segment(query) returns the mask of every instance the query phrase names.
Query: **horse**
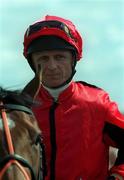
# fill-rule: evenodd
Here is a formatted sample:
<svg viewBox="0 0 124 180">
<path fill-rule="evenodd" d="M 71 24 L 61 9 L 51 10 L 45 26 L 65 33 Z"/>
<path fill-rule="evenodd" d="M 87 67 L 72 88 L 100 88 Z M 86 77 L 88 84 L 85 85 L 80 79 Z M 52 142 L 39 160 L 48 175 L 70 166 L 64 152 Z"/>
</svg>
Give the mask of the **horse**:
<svg viewBox="0 0 124 180">
<path fill-rule="evenodd" d="M 36 180 L 36 179 L 40 180 L 44 179 L 44 159 L 45 161 L 44 154 L 44 146 L 42 140 L 41 132 L 39 128 L 36 120 L 31 110 L 32 106 L 36 105 L 29 95 L 22 93 L 18 90 L 14 91 L 7 90 L 0 88 L 0 180 L 32 180 Z"/>
</svg>

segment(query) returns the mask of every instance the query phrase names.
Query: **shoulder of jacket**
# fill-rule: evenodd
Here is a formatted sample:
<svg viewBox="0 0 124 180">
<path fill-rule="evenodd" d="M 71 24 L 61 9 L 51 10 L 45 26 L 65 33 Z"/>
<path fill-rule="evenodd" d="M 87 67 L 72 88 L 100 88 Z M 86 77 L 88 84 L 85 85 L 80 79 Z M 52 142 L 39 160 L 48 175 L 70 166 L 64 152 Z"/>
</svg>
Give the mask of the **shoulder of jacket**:
<svg viewBox="0 0 124 180">
<path fill-rule="evenodd" d="M 79 83 L 83 85 L 83 86 L 87 86 L 93 88 L 100 89 L 98 90 L 103 90 L 103 89 L 99 87 L 92 84 L 90 84 L 84 81 L 76 81 L 76 83 Z"/>
</svg>

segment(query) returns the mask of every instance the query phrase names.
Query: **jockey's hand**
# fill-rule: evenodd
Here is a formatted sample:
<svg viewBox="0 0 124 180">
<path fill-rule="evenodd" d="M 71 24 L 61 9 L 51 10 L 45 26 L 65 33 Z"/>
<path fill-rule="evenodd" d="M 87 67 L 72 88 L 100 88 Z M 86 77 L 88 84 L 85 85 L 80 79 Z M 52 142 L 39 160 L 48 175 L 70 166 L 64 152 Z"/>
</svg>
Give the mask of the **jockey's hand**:
<svg viewBox="0 0 124 180">
<path fill-rule="evenodd" d="M 109 176 L 107 180 L 124 180 L 124 178 L 118 174 L 115 173 L 113 174 L 110 176 Z"/>
</svg>

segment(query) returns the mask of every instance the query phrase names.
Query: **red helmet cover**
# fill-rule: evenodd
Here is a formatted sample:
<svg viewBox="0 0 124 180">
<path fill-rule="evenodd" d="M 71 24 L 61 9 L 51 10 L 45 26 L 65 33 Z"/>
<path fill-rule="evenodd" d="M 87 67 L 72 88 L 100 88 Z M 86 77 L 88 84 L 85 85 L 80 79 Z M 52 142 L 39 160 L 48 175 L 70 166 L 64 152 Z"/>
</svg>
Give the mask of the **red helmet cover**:
<svg viewBox="0 0 124 180">
<path fill-rule="evenodd" d="M 29 35 L 28 33 L 28 29 L 30 28 L 30 25 L 26 32 L 24 38 L 24 55 L 27 59 L 27 53 L 28 47 L 32 41 L 38 38 L 39 37 L 47 35 L 52 35 L 57 36 L 63 39 L 69 43 L 73 46 L 74 46 L 77 51 L 77 60 L 80 60 L 82 56 L 82 40 L 81 36 L 77 30 L 75 26 L 71 21 L 64 19 L 60 17 L 54 16 L 46 15 L 44 18 L 37 21 L 33 24 L 31 26 L 32 26 L 38 23 L 38 22 L 49 21 L 58 21 L 64 23 L 66 25 L 65 27 L 65 31 L 68 31 L 68 29 L 69 29 L 71 36 L 71 37 L 67 35 L 68 32 L 67 33 L 63 31 L 62 30 L 55 27 L 54 29 L 54 27 L 50 28 L 44 28 L 40 30 Z M 68 28 L 66 28 L 67 25 Z"/>
</svg>

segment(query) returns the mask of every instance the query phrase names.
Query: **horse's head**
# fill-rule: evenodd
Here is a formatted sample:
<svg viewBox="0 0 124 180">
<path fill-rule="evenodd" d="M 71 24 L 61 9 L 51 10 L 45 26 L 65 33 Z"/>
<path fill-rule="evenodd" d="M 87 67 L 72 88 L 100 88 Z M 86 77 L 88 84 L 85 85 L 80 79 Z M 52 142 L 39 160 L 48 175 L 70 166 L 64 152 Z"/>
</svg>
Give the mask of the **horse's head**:
<svg viewBox="0 0 124 180">
<path fill-rule="evenodd" d="M 6 91 L 1 88 L 0 91 L 0 125 L 0 180 L 16 180 L 31 179 L 31 176 L 36 178 L 38 177 L 40 162 L 40 149 L 42 147 L 38 145 L 38 140 L 40 143 L 40 145 L 42 145 L 41 140 L 40 142 L 39 140 L 40 138 L 39 133 L 40 135 L 40 131 L 38 127 L 37 122 L 30 108 L 33 104 L 32 100 L 30 99 L 28 95 L 22 94 L 16 91 Z M 6 129 L 6 122 L 3 123 L 3 120 L 7 121 L 8 126 L 10 131 L 10 137 Z M 11 140 L 10 138 L 12 138 L 12 143 L 10 142 Z"/>
</svg>

